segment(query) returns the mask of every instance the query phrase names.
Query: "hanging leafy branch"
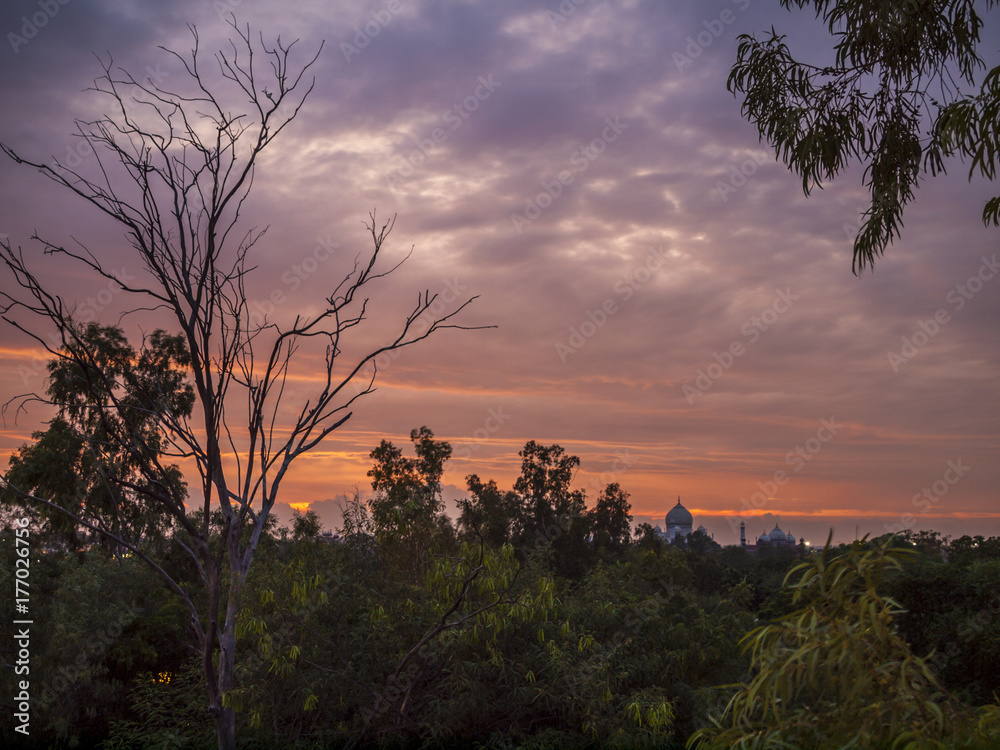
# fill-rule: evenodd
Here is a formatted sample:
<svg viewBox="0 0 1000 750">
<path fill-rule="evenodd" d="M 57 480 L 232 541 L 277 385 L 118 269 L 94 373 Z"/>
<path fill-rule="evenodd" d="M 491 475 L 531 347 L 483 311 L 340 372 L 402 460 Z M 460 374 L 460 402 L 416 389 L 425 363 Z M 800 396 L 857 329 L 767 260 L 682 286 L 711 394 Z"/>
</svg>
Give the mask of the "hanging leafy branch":
<svg viewBox="0 0 1000 750">
<path fill-rule="evenodd" d="M 970 178 L 976 171 L 992 181 L 1000 146 L 996 115 L 1000 106 L 1000 65 L 987 73 L 979 95 L 964 95 L 961 84 L 972 85 L 985 63 L 978 52 L 983 21 L 976 7 L 992 8 L 996 0 L 939 2 L 909 0 L 782 0 L 782 6 L 814 9 L 835 39 L 833 64 L 821 66 L 798 62 L 775 29 L 761 39 L 745 34 L 739 37 L 737 57 L 727 81 L 728 90 L 743 97 L 742 112 L 790 169 L 801 177 L 804 194 L 832 179 L 855 161 L 865 166 L 863 180 L 872 200 L 854 242 L 853 271 L 873 268 L 874 262 L 900 234 L 904 209 L 925 173 L 937 174 L 945 170 L 944 158 L 956 155 L 971 161 Z M 1000 197 L 988 201 L 983 214 L 984 223 L 1000 224 Z"/>
</svg>

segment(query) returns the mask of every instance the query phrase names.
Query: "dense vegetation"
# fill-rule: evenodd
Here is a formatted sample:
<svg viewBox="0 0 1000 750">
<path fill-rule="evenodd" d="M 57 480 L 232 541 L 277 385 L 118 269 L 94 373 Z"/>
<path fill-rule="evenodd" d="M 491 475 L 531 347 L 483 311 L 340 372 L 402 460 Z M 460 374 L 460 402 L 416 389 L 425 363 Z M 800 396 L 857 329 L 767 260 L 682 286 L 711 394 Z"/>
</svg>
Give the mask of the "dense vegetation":
<svg viewBox="0 0 1000 750">
<path fill-rule="evenodd" d="M 237 687 L 224 699 L 237 710 L 240 742 L 245 747 L 682 747 L 690 740 L 708 747 L 760 746 L 783 740 L 796 747 L 844 746 L 859 732 L 863 747 L 888 747 L 899 737 L 928 743 L 913 746 L 993 746 L 998 737 L 996 709 L 975 711 L 1000 693 L 1000 538 L 946 539 L 926 533 L 832 548 L 824 555 L 791 548 L 753 555 L 740 548 L 722 548 L 697 532 L 684 547 L 664 545 L 649 532 L 630 535 L 628 493 L 611 484 L 592 503 L 570 484 L 579 461 L 558 447 L 529 442 L 521 452 L 522 474 L 510 492 L 474 475 L 467 478 L 471 498 L 454 521 L 444 514 L 439 484 L 451 447 L 425 428 L 413 431 L 414 459 L 386 440 L 372 451 L 372 499 L 346 501 L 344 526 L 336 538 L 325 537 L 314 514 L 299 515 L 291 528 L 270 527 L 261 542 L 238 623 Z M 110 543 L 68 535 L 66 527 L 7 498 L 7 515 L 32 515 L 32 733 L 24 747 L 209 748 L 216 742 L 183 604 L 144 563 Z M 182 548 L 184 532 L 150 527 L 145 543 L 176 579 L 194 584 L 198 572 Z M 15 642 L 8 636 L 0 647 L 3 694 L 14 695 Z M 0 587 L 12 591 L 14 543 L 5 530 Z M 8 711 L 0 717 L 4 737 L 17 739 Z"/>
</svg>

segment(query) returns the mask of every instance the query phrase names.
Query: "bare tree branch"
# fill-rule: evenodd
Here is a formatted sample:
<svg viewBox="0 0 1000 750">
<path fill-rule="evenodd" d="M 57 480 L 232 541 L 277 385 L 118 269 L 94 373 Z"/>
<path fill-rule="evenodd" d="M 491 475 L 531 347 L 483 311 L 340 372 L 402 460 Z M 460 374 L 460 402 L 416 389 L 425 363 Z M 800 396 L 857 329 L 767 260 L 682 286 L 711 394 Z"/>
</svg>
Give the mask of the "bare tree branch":
<svg viewBox="0 0 1000 750">
<path fill-rule="evenodd" d="M 108 258 L 74 239 L 70 246 L 35 235 L 43 253 L 32 261 L 6 243 L 0 243 L 0 261 L 11 273 L 15 289 L 0 293 L 0 318 L 32 338 L 57 360 L 73 364 L 86 374 L 88 421 L 101 431 L 101 442 L 88 445 L 99 454 L 121 454 L 135 467 L 135 476 L 103 476 L 113 497 L 148 503 L 176 526 L 175 537 L 195 561 L 206 597 L 199 608 L 174 580 L 170 585 L 190 606 L 220 748 L 235 748 L 235 717 L 224 696 L 234 687 L 236 632 L 242 593 L 262 533 L 292 465 L 350 419 L 357 400 L 373 392 L 379 355 L 411 346 L 444 329 L 476 330 L 455 321 L 475 297 L 443 316 L 432 314 L 437 295 L 424 291 L 401 323 L 394 338 L 343 366 L 342 339 L 367 320 L 370 284 L 396 271 L 404 261 L 385 265 L 382 251 L 396 219 L 378 224 L 373 210 L 366 225 L 374 249 L 355 257 L 352 270 L 333 287 L 318 315 L 282 324 L 272 320 L 252 321 L 247 292 L 253 252 L 267 228 L 244 228 L 242 210 L 255 182 L 258 157 L 297 116 L 316 81 L 308 75 L 323 47 L 297 62 L 295 42 L 269 44 L 230 18 L 233 35 L 229 47 L 216 53 L 206 71 L 197 30 L 191 26 L 192 48 L 186 53 L 164 50 L 181 70 L 169 87 L 151 78 L 140 80 L 115 65 L 113 58 L 99 59 L 102 71 L 91 90 L 110 103 L 106 114 L 93 120 L 77 120 L 77 136 L 93 148 L 93 161 L 87 170 L 29 158 L 2 142 L 0 151 L 16 163 L 30 166 L 120 225 L 142 270 L 134 280 L 110 267 Z M 49 290 L 41 275 L 57 260 L 69 261 L 114 284 L 131 303 L 118 323 L 129 321 L 137 311 L 166 311 L 186 347 L 188 382 L 194 393 L 195 411 L 189 416 L 158 406 L 138 406 L 129 400 L 121 381 L 105 371 L 74 316 L 74 307 Z M 325 344 L 325 373 L 313 393 L 294 409 L 286 404 L 288 380 L 299 349 L 315 341 Z M 23 492 L 21 497 L 71 515 L 75 522 L 124 546 L 162 573 L 138 541 L 116 531 L 124 521 L 115 505 L 107 522 L 74 514 L 47 499 Z M 197 515 L 189 511 L 166 458 L 193 462 L 192 500 L 201 506 Z M 42 401 L 64 412 L 72 407 L 47 395 L 28 394 L 15 402 Z M 54 325 L 56 337 L 46 338 L 40 326 Z M 457 624 L 442 622 L 436 634 Z"/>
</svg>

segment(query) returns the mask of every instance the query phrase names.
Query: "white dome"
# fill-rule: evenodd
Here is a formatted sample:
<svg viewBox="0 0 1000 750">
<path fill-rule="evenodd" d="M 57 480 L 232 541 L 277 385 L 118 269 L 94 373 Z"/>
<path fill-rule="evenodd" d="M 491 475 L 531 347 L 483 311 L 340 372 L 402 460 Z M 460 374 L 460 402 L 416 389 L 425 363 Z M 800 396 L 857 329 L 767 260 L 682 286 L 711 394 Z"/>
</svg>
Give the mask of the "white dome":
<svg viewBox="0 0 1000 750">
<path fill-rule="evenodd" d="M 667 526 L 691 526 L 693 523 L 693 517 L 687 509 L 683 506 L 678 497 L 677 505 L 672 508 L 667 514 L 665 518 L 665 522 Z"/>
<path fill-rule="evenodd" d="M 775 528 L 770 532 L 769 537 L 770 541 L 786 541 L 786 537 L 785 533 L 781 530 L 779 526 L 776 524 Z"/>
</svg>

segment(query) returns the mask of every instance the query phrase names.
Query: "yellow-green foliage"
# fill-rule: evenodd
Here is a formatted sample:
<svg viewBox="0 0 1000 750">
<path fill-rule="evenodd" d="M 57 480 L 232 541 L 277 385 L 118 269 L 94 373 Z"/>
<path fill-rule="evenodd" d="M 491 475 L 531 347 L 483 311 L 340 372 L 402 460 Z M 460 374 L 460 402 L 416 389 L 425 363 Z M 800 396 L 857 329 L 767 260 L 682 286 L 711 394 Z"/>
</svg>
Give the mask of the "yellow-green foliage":
<svg viewBox="0 0 1000 750">
<path fill-rule="evenodd" d="M 721 717 L 712 718 L 712 725 L 695 733 L 688 744 L 701 750 L 739 748 L 934 748 L 953 747 L 964 719 L 950 707 L 925 661 L 915 656 L 893 627 L 893 617 L 902 611 L 897 603 L 876 591 L 885 570 L 900 567 L 902 559 L 913 552 L 880 544 L 858 543 L 842 556 L 816 555 L 790 571 L 784 583 L 794 591 L 793 601 L 801 608 L 774 623 L 756 628 L 743 639 L 752 655 L 751 680 L 738 688 Z"/>
<path fill-rule="evenodd" d="M 425 587 L 431 595 L 436 616 L 440 617 L 460 601 L 447 620 L 454 622 L 469 616 L 470 620 L 461 632 L 461 636 L 484 646 L 492 661 L 496 662 L 501 658 L 495 649 L 498 637 L 514 624 L 532 622 L 544 623 L 550 620 L 557 604 L 554 593 L 554 582 L 547 576 L 532 577 L 530 586 L 517 588 L 517 580 L 522 571 L 510 543 L 496 550 L 463 543 L 460 555 L 456 558 L 440 556 L 426 575 Z"/>
</svg>

